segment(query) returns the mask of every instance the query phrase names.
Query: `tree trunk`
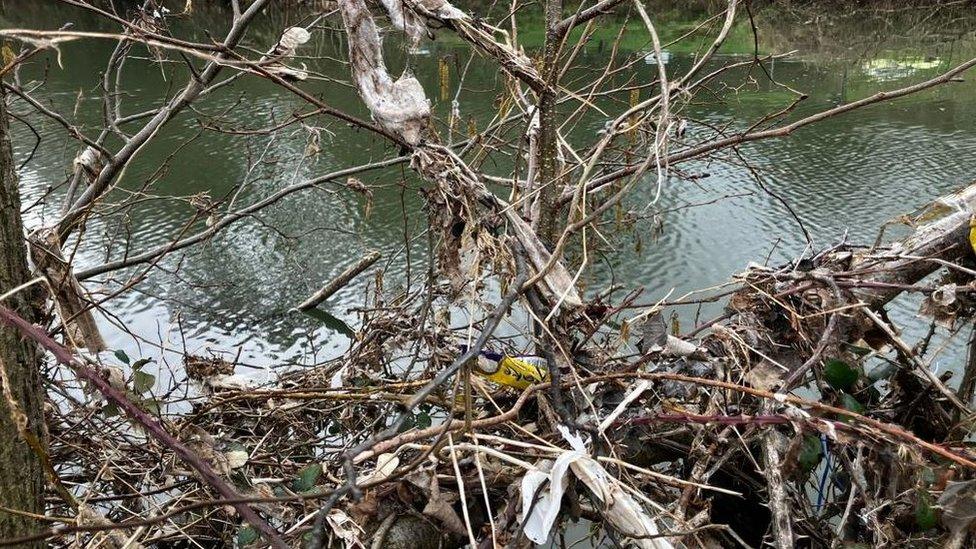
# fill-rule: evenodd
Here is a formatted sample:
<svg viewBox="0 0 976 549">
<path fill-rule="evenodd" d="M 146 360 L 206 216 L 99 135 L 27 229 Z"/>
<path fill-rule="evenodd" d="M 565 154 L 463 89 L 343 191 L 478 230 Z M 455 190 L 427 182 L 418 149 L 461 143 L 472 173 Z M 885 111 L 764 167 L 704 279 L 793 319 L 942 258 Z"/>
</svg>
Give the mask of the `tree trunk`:
<svg viewBox="0 0 976 549">
<path fill-rule="evenodd" d="M 552 90 L 557 87 L 559 76 L 558 58 L 562 35 L 558 29 L 562 11 L 562 0 L 546 0 L 545 9 L 545 21 L 546 31 L 543 55 L 543 78 L 549 86 L 538 93 L 539 125 L 538 175 L 536 185 L 541 187 L 539 198 L 540 214 L 537 232 L 547 246 L 554 246 L 558 236 L 561 209 L 557 200 L 562 191 L 562 186 L 558 182 L 560 168 L 558 160 L 558 126 L 556 118 L 556 97 Z"/>
<path fill-rule="evenodd" d="M 43 514 L 44 477 L 40 460 L 22 435 L 25 431 L 36 441 L 45 444 L 43 413 L 43 390 L 39 369 L 40 357 L 34 345 L 20 338 L 15 329 L 0 326 L 0 386 L 3 390 L 0 400 L 0 504 L 3 508 L 35 514 Z M 5 293 L 29 280 L 25 241 L 20 211 L 19 193 L 12 155 L 4 94 L 0 86 L 0 293 Z M 42 523 L 26 516 L 0 510 L 0 539 L 26 535 L 39 530 Z M 36 317 L 32 297 L 35 292 L 30 289 L 17 292 L 4 303 L 26 319 L 33 321 Z M 24 547 L 44 547 L 42 541 Z"/>
</svg>

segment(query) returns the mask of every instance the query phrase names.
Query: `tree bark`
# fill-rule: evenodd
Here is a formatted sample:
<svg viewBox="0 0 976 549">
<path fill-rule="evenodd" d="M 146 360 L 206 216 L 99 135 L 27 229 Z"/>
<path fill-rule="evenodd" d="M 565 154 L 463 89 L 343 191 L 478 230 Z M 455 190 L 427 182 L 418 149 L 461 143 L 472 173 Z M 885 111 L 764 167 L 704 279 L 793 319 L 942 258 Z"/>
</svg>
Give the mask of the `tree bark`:
<svg viewBox="0 0 976 549">
<path fill-rule="evenodd" d="M 43 415 L 43 390 L 40 373 L 40 356 L 35 345 L 21 338 L 15 329 L 0 326 L 0 386 L 3 390 L 0 400 L 0 504 L 2 508 L 43 515 L 44 478 L 41 462 L 23 436 L 25 432 L 41 445 L 46 445 Z M 24 232 L 21 218 L 19 193 L 12 155 L 4 93 L 0 85 L 0 293 L 5 293 L 29 280 Z M 42 523 L 32 518 L 0 509 L 0 539 L 26 535 L 40 529 Z M 18 292 L 6 300 L 5 304 L 30 321 L 36 318 L 32 288 Z M 26 547 L 45 547 L 45 542 L 36 542 Z"/>
<path fill-rule="evenodd" d="M 380 259 L 381 255 L 379 251 L 374 250 L 349 267 L 311 296 L 295 308 L 300 311 L 306 311 L 315 307 L 333 295 L 338 291 L 344 287 L 354 278 L 370 267 Z"/>
<path fill-rule="evenodd" d="M 536 185 L 541 188 L 539 195 L 540 215 L 538 222 L 538 234 L 547 246 L 553 246 L 558 237 L 561 206 L 557 202 L 563 188 L 557 181 L 561 167 L 558 161 L 558 126 L 556 118 L 556 97 L 553 91 L 557 86 L 559 75 L 558 59 L 562 35 L 559 30 L 559 26 L 562 10 L 562 0 L 545 0 L 545 20 L 546 32 L 543 53 L 543 76 L 548 86 L 538 92 L 539 125 L 538 175 Z"/>
</svg>

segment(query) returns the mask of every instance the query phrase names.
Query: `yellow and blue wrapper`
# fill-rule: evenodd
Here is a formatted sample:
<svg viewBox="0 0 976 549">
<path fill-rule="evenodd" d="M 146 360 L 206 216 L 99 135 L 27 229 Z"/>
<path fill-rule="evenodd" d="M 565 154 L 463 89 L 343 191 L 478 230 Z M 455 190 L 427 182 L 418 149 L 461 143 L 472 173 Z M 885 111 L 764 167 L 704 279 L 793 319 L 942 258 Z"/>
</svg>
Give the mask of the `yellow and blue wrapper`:
<svg viewBox="0 0 976 549">
<path fill-rule="evenodd" d="M 481 376 L 497 384 L 522 390 L 534 384 L 545 382 L 549 380 L 549 373 L 545 365 L 545 360 L 540 357 L 515 357 L 486 352 L 479 357 L 478 365 L 474 370 Z"/>
</svg>

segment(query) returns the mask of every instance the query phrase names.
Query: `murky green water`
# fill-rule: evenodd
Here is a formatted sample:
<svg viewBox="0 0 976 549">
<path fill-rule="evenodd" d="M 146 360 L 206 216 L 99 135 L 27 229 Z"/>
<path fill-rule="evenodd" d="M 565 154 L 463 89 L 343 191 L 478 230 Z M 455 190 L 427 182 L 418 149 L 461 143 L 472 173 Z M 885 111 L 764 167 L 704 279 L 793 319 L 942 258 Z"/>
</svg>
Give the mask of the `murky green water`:
<svg viewBox="0 0 976 549">
<path fill-rule="evenodd" d="M 655 204 L 651 182 L 627 205 L 647 218 L 624 231 L 604 226 L 615 248 L 600 249 L 587 286 L 597 290 L 612 281 L 630 288 L 643 287 L 645 303 L 720 283 L 752 261 L 793 259 L 808 246 L 801 230 L 781 201 L 788 202 L 819 247 L 843 237 L 872 242 L 880 224 L 976 177 L 976 74 L 968 80 L 826 121 L 784 139 L 742 147 L 742 159 L 730 156 L 678 166 L 697 180 L 671 179 Z M 369 215 L 363 198 L 331 185 L 294 194 L 198 247 L 168 258 L 132 290 L 106 304 L 110 315 L 100 319 L 110 345 L 140 356 L 160 356 L 160 349 L 225 352 L 257 367 L 315 363 L 343 352 L 349 340 L 334 328 L 288 310 L 371 248 L 383 250 L 388 267 L 386 289 L 419 281 L 425 271 L 420 182 L 403 166 L 361 175 L 375 193 Z M 236 193 L 238 206 L 264 197 L 289 184 L 335 170 L 398 155 L 389 145 L 321 116 L 272 136 L 203 133 L 203 126 L 257 129 L 273 125 L 306 108 L 301 100 L 266 82 L 246 77 L 206 98 L 167 127 L 126 172 L 122 188 L 110 198 L 133 203 L 125 209 L 106 207 L 90 220 L 75 262 L 83 267 L 153 247 L 180 234 L 193 210 L 188 197 L 203 191 L 218 199 Z M 810 96 L 797 110 L 797 116 L 928 78 L 976 54 L 976 40 L 966 19 L 903 17 L 894 22 L 860 17 L 837 21 L 760 12 L 761 51 L 797 52 L 766 66 L 779 81 Z M 450 98 L 467 66 L 464 87 L 458 97 L 464 133 L 469 120 L 482 125 L 497 113 L 498 71 L 463 46 L 447 37 L 408 57 L 394 39 L 387 40 L 393 68 L 409 62 L 435 102 L 435 111 L 445 121 L 451 105 L 439 93 L 439 59 L 450 66 Z M 60 110 L 91 136 L 98 135 L 102 105 L 97 82 L 114 44 L 105 40 L 64 44 L 59 67 L 53 54 L 42 58 L 21 76 L 40 85 L 35 95 Z M 687 108 L 690 140 L 714 127 L 741 128 L 790 102 L 790 92 L 770 84 L 758 67 L 729 72 Z M 47 202 L 27 209 L 30 226 L 53 220 L 76 148 L 51 121 L 30 114 L 30 107 L 19 101 L 13 110 L 33 123 L 44 138 L 21 172 L 25 205 L 30 205 L 52 190 Z M 336 107 L 367 116 L 348 81 L 344 45 L 338 33 L 317 32 L 304 62 L 321 76 L 301 85 Z M 158 104 L 183 86 L 183 68 L 174 61 L 155 63 L 154 53 L 141 48 L 125 68 L 123 111 L 130 114 Z M 91 16 L 52 2 L 7 2 L 3 3 L 1 25 L 55 29 L 69 22 L 82 31 L 101 28 Z M 354 326 L 371 277 L 361 277 L 326 303 L 326 310 Z M 248 39 L 260 51 L 274 43 L 281 28 L 298 21 L 294 14 L 278 12 L 263 17 Z M 192 20 L 172 19 L 175 28 L 222 36 L 228 14 L 200 7 Z M 748 58 L 754 45 L 745 17 L 713 66 Z M 613 34 L 610 30 L 584 47 L 577 62 L 582 67 L 604 67 Z M 655 12 L 666 39 L 692 27 L 700 13 Z M 667 67 L 676 73 L 689 66 L 702 40 L 671 48 Z M 26 159 L 36 140 L 26 126 L 15 122 L 17 158 Z M 114 290 L 124 277 L 118 273 L 87 282 L 97 294 Z M 646 47 L 646 36 L 635 26 L 624 35 L 632 54 Z M 637 81 L 650 81 L 657 69 L 641 61 L 634 70 Z M 575 138 L 591 136 L 602 126 L 594 119 L 577 127 Z M 907 323 L 914 314 L 911 302 L 901 303 L 897 317 Z M 508 167 L 487 165 L 487 172 L 505 177 Z M 521 37 L 529 41 L 540 33 L 527 26 Z M 306 156 L 312 139 L 318 139 L 319 153 Z M 695 312 L 683 312 L 687 326 Z"/>
</svg>

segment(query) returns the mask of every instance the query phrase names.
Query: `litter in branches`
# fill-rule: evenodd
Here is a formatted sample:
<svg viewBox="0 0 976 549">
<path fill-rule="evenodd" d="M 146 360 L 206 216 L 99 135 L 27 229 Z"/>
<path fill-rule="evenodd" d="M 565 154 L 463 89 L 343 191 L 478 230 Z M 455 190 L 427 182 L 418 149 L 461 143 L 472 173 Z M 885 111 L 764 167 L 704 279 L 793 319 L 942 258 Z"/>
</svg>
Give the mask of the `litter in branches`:
<svg viewBox="0 0 976 549">
<path fill-rule="evenodd" d="M 3 290 L 5 297 L 44 281 L 56 315 L 21 316 L 2 304 L 3 328 L 48 352 L 43 438 L 16 432 L 48 475 L 45 522 L 3 542 L 145 547 L 173 545 L 443 549 L 563 544 L 576 524 L 598 543 L 647 549 L 694 547 L 970 546 L 974 525 L 976 337 L 960 383 L 938 368 L 950 340 L 976 319 L 976 182 L 902 218 L 910 233 L 903 239 L 809 245 L 795 258 L 752 263 L 720 286 L 678 297 L 647 296 L 635 282 L 594 277 L 595 265 L 641 212 L 631 209 L 676 180 L 705 184 L 694 171 L 710 162 L 747 162 L 742 145 L 789 135 L 814 122 L 956 81 L 976 63 L 967 60 L 919 82 L 794 118 L 793 105 L 743 124 L 716 125 L 693 117 L 701 96 L 738 92 L 725 81 L 742 71 L 789 96 L 765 64 L 777 55 L 747 57 L 713 57 L 732 30 L 754 26 L 751 4 L 731 1 L 710 19 L 719 30 L 687 67 L 666 55 L 645 4 L 603 0 L 569 13 L 559 1 L 545 1 L 540 64 L 523 52 L 515 3 L 500 29 L 444 0 L 338 0 L 337 12 L 288 13 L 297 26 L 247 33 L 267 1 L 231 2 L 227 35 L 219 42 L 177 38 L 180 27 L 154 2 L 124 18 L 81 1 L 71 2 L 116 31 L 0 29 L 0 36 L 45 39 L 3 54 L 15 102 L 57 122 L 73 140 L 61 213 L 27 237 L 35 274 Z M 309 312 L 321 323 L 278 334 L 298 351 L 286 364 L 257 365 L 239 348 L 211 348 L 206 329 L 233 316 L 220 309 L 197 332 L 203 351 L 186 341 L 182 313 L 213 287 L 172 302 L 172 330 L 151 344 L 147 334 L 118 330 L 138 345 L 108 353 L 92 311 L 159 271 L 179 280 L 192 255 L 173 253 L 202 243 L 215 256 L 236 243 L 244 257 L 266 241 L 214 238 L 241 219 L 291 242 L 298 238 L 276 226 L 272 213 L 308 217 L 356 239 L 356 246 L 324 241 L 339 275 L 326 283 L 298 259 L 303 295 L 261 294 L 261 320 Z M 200 131 L 242 140 L 246 170 L 230 190 L 214 188 L 174 197 L 154 187 L 166 178 L 183 145 L 139 187 L 126 185 L 150 170 L 131 169 L 182 111 L 198 118 Z M 38 49 L 69 40 L 107 40 L 115 48 L 99 84 L 99 132 L 52 111 L 15 72 Z M 471 63 L 455 71 L 452 57 L 437 58 L 441 102 L 452 102 L 448 121 L 439 120 L 421 83 L 409 70 L 391 77 L 372 10 L 382 7 L 406 38 L 401 51 L 415 53 L 420 40 L 449 33 L 492 67 L 492 108 L 464 134 L 459 97 L 472 92 Z M 116 230 L 103 255 L 84 248 L 93 229 L 126 229 L 134 208 L 169 198 L 190 215 L 172 240 L 141 249 Z M 224 112 L 199 105 L 223 87 L 254 76 L 297 103 L 291 112 L 272 111 L 268 127 L 234 126 L 253 98 L 246 96 Z M 140 61 L 186 77 L 184 88 L 145 112 L 132 110 L 122 66 Z M 404 240 L 377 252 L 364 226 L 337 227 L 332 210 L 389 210 L 398 191 Z M 636 8 L 643 25 L 619 27 L 597 70 L 581 59 L 608 11 Z M 349 130 L 365 134 L 371 161 L 318 173 Z M 64 245 L 72 232 L 85 257 L 105 257 L 78 275 L 105 299 L 89 300 Z M 919 338 L 890 309 L 896 300 L 917 299 L 928 332 Z M 334 317 L 314 309 L 358 276 L 364 289 Z M 342 88 L 373 122 L 338 108 L 314 85 Z M 623 36 L 637 28 L 655 51 L 623 52 Z M 326 199 L 305 210 L 287 201 L 310 189 Z M 336 332 L 324 359 L 310 333 L 324 328 Z M 3 407 L 20 406 L 2 363 Z M 331 28 L 349 61 L 323 50 Z M 340 75 L 307 67 L 314 59 L 334 61 Z M 743 5 L 751 25 L 732 26 Z M 716 31 L 705 23 L 680 39 Z M 714 319 L 697 315 L 704 304 L 714 304 Z"/>
<path fill-rule="evenodd" d="M 667 352 L 658 317 L 650 312 L 642 329 L 616 335 L 642 341 L 638 355 L 617 350 L 614 337 L 591 343 L 555 376 L 519 390 L 485 384 L 472 377 L 470 387 L 443 385 L 427 396 L 400 432 L 355 460 L 363 499 L 339 499 L 329 508 L 325 528 L 347 542 L 421 536 L 416 542 L 460 546 L 467 537 L 467 521 L 493 521 L 498 535 L 540 541 L 574 515 L 588 518 L 640 547 L 658 548 L 758 541 L 780 513 L 791 523 L 783 538 L 823 538 L 823 522 L 803 485 L 817 475 L 826 475 L 839 506 L 830 513 L 851 515 L 884 504 L 867 522 L 846 521 L 847 535 L 880 539 L 912 535 L 912 530 L 875 530 L 911 519 L 920 504 L 914 494 L 937 490 L 938 478 L 968 478 L 976 467 L 971 452 L 950 437 L 954 404 L 905 354 L 890 356 L 891 336 L 873 326 L 867 305 L 856 300 L 854 291 L 877 286 L 878 271 L 852 271 L 847 267 L 857 246 L 840 245 L 816 253 L 807 269 L 754 267 L 740 275 L 741 287 L 730 299 L 726 317 L 699 338 L 680 339 L 697 348 L 691 355 Z M 391 340 L 362 336 L 345 359 L 312 370 L 287 374 L 274 387 L 214 387 L 206 405 L 173 425 L 215 471 L 240 477 L 251 494 L 262 494 L 271 478 L 278 486 L 259 507 L 273 517 L 300 517 L 308 501 L 326 497 L 343 484 L 343 443 L 316 460 L 299 459 L 291 448 L 322 433 L 336 442 L 367 435 L 369 425 L 412 402 L 426 378 L 364 383 L 354 380 L 377 379 L 377 360 L 421 346 L 431 366 L 452 359 L 442 353 L 448 333 L 414 330 L 424 299 L 417 293 L 371 314 L 359 332 L 396 334 Z M 951 481 L 938 499 L 948 536 L 964 537 L 971 519 L 959 494 L 968 493 L 970 481 Z M 865 366 L 872 355 L 901 365 L 884 381 L 891 389 L 881 395 Z M 218 359 L 187 358 L 195 377 L 231 371 Z M 723 518 L 775 494 L 779 508 L 750 510 L 749 526 Z M 819 385 L 820 401 L 788 395 L 787 388 L 804 383 L 809 376 Z M 181 532 L 201 536 L 220 527 L 216 512 L 207 521 L 181 524 Z M 348 360 L 354 361 L 343 385 L 334 387 L 333 374 Z M 894 483 L 892 496 L 876 495 L 859 488 Z M 910 250 L 916 236 L 875 251 Z M 166 479 L 146 477 L 140 489 L 159 489 Z M 186 496 L 171 501 L 173 512 L 195 500 Z M 154 459 L 155 453 L 131 453 L 121 445 L 118 454 Z M 955 246 L 946 246 L 932 260 L 953 257 Z M 285 463 L 258 457 L 270 455 L 295 455 Z M 158 536 L 173 535 L 160 525 L 148 528 Z M 608 442 L 614 450 L 610 455 L 593 450 Z M 972 279 L 956 290 L 969 296 Z M 574 419 L 567 425 L 556 401 Z M 554 384 L 576 369 L 578 378 Z M 932 273 L 944 266 L 938 261 L 928 261 Z M 461 516 L 463 504 L 478 518 Z M 218 442 L 214 432 L 235 433 Z M 750 465 L 755 457 L 767 474 Z M 584 493 L 578 507 L 566 508 Z M 57 445 L 53 455 L 70 450 Z"/>
<path fill-rule="evenodd" d="M 363 0 L 341 0 L 338 4 L 348 36 L 349 46 L 349 57 L 355 82 L 362 98 L 376 122 L 409 145 L 416 145 L 420 142 L 429 123 L 430 106 L 420 82 L 406 70 L 396 81 L 391 78 L 384 63 L 380 38 L 375 24 Z"/>
</svg>

